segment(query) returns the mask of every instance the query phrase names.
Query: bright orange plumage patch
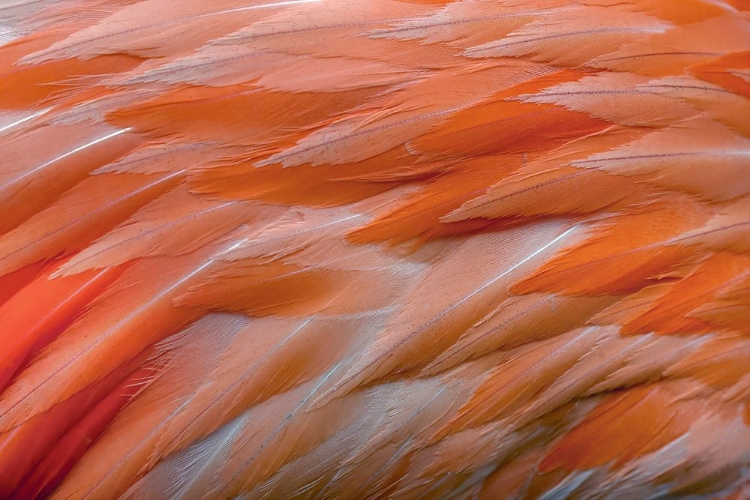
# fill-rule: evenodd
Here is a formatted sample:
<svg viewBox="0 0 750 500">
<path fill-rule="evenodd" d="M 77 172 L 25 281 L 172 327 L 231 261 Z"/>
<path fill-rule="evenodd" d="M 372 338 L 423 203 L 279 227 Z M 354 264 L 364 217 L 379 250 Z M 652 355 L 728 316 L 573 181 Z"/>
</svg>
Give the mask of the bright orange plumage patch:
<svg viewBox="0 0 750 500">
<path fill-rule="evenodd" d="M 0 6 L 0 498 L 394 498 L 749 498 L 750 437 L 750 6 L 745 0 L 301 0 L 99 0 L 27 1 Z"/>
</svg>

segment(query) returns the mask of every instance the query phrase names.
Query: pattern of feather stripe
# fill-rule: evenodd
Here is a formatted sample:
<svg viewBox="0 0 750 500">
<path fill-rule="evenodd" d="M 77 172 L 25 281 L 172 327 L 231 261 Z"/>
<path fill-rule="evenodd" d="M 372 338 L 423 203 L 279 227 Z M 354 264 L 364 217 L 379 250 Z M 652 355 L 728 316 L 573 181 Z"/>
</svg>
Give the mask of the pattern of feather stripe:
<svg viewBox="0 0 750 500">
<path fill-rule="evenodd" d="M 735 0 L 13 0 L 0 8 L 0 498 L 485 499 L 510 498 L 750 498 L 750 1 Z"/>
</svg>

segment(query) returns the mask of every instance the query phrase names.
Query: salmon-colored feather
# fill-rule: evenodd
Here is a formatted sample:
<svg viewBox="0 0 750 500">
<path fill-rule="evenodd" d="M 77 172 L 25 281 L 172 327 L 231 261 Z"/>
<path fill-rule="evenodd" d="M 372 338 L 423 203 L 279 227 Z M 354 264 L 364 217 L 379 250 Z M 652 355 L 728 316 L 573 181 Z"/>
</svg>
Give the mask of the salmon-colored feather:
<svg viewBox="0 0 750 500">
<path fill-rule="evenodd" d="M 420 498 L 749 498 L 750 441 L 750 7 L 745 0 L 92 0 L 14 0 L 0 5 L 0 464 L 0 499 L 235 498 L 415 499 Z"/>
<path fill-rule="evenodd" d="M 17 269 L 35 262 L 80 251 L 118 223 L 130 217 L 138 208 L 176 184 L 178 180 L 175 176 L 160 175 L 148 176 L 129 174 L 110 174 L 112 175 L 91 176 L 72 188 L 53 204 L 33 216 L 23 225 L 7 233 L 0 244 L 0 272 Z"/>
</svg>

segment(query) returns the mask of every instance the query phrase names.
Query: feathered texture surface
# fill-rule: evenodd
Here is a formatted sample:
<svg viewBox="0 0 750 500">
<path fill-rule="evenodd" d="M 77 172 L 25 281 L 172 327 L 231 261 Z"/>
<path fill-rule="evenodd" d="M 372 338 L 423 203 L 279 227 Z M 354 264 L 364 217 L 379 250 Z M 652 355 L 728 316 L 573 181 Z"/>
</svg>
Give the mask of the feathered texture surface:
<svg viewBox="0 0 750 500">
<path fill-rule="evenodd" d="M 750 1 L 732 0 L 10 0 L 0 10 L 0 498 L 484 499 L 513 498 L 750 498 Z"/>
</svg>

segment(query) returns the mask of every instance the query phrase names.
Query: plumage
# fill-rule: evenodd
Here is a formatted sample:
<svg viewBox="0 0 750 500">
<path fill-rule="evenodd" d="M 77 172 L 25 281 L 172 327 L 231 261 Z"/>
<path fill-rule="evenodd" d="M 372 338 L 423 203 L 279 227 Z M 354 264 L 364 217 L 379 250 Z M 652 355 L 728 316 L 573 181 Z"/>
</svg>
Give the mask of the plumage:
<svg viewBox="0 0 750 500">
<path fill-rule="evenodd" d="M 0 5 L 0 491 L 0 498 L 486 499 L 507 498 L 750 498 L 750 51 L 750 4 L 743 0 L 120 0 L 16 0 Z"/>
</svg>

